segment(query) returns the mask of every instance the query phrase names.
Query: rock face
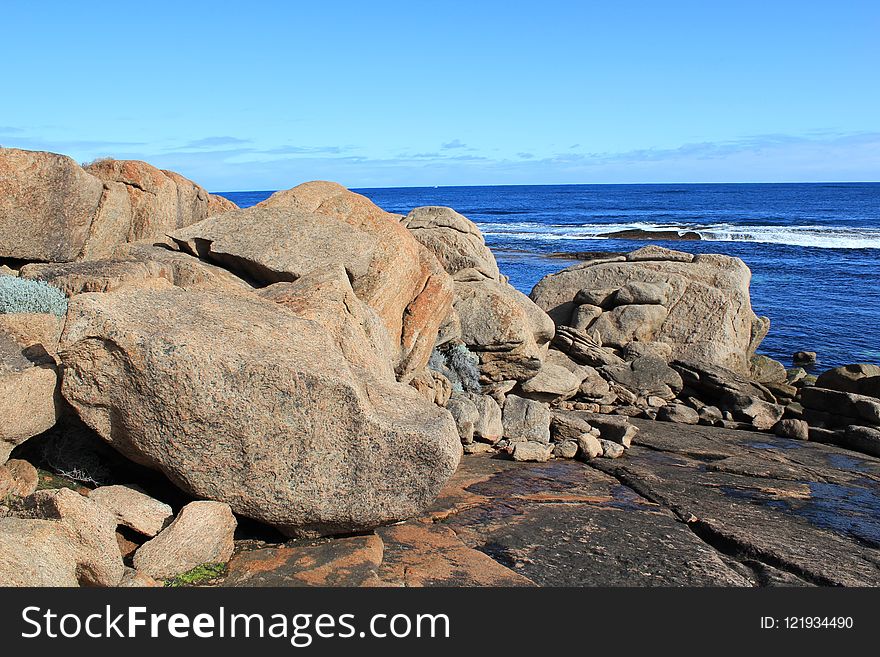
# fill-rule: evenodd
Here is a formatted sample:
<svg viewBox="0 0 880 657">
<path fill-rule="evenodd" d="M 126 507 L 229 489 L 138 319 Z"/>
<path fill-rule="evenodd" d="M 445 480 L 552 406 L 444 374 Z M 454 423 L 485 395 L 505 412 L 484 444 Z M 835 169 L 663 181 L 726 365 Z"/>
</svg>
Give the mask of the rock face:
<svg viewBox="0 0 880 657">
<path fill-rule="evenodd" d="M 50 355 L 57 353 L 57 348 L 63 326 L 63 319 L 53 314 L 47 313 L 16 313 L 12 314 L 0 314 L 0 335 L 4 334 L 28 353 L 32 354 L 44 352 Z"/>
<path fill-rule="evenodd" d="M 68 261 L 79 257 L 90 234 L 91 227 L 104 193 L 103 182 L 86 172 L 71 158 L 57 154 L 0 148 L 0 257 L 25 260 Z"/>
<path fill-rule="evenodd" d="M 12 459 L 0 466 L 0 500 L 5 500 L 8 495 L 23 497 L 33 494 L 38 486 L 38 474 L 35 468 L 29 462 L 17 459 Z"/>
<path fill-rule="evenodd" d="M 637 396 L 647 397 L 656 396 L 666 400 L 672 399 L 682 390 L 683 384 L 681 376 L 662 359 L 655 356 L 642 356 L 622 365 L 612 365 L 601 367 L 601 373 L 611 382 Z"/>
<path fill-rule="evenodd" d="M 550 428 L 551 416 L 549 408 L 546 404 L 512 395 L 507 396 L 503 410 L 503 416 L 504 436 L 514 442 L 519 441 L 531 441 L 543 443 L 550 443 Z"/>
<path fill-rule="evenodd" d="M 880 397 L 880 366 L 869 364 L 852 364 L 829 370 L 819 375 L 815 383 L 817 387 L 821 388 L 865 395 L 876 397 Z"/>
<path fill-rule="evenodd" d="M 21 268 L 20 277 L 24 279 L 44 281 L 63 291 L 68 297 L 85 292 L 109 292 L 126 286 L 152 288 L 170 287 L 173 283 L 173 275 L 169 268 L 153 261 L 125 260 L 100 260 L 70 263 L 33 263 Z"/>
<path fill-rule="evenodd" d="M 479 230 L 473 222 L 449 208 L 429 206 L 415 209 L 402 220 L 415 238 L 433 253 L 454 280 L 454 301 L 455 323 L 459 327 L 459 337 L 469 349 L 479 355 L 481 376 L 487 381 L 498 382 L 508 380 L 524 381 L 533 377 L 541 369 L 549 340 L 553 337 L 554 327 L 548 316 L 527 297 L 512 287 L 500 273 L 494 257 L 487 247 Z"/>
<path fill-rule="evenodd" d="M 84 421 L 104 439 L 132 460 L 162 471 L 178 486 L 200 497 L 229 503 L 234 512 L 266 522 L 289 534 L 325 534 L 357 531 L 413 516 L 428 505 L 457 466 L 462 451 L 455 424 L 448 412 L 429 403 L 410 386 L 355 373 L 320 325 L 253 295 L 232 295 L 203 291 L 174 290 L 138 290 L 120 294 L 81 294 L 72 300 L 62 341 L 63 395 Z"/>
<path fill-rule="evenodd" d="M 59 414 L 57 393 L 58 379 L 54 362 L 43 349 L 24 349 L 4 333 L 0 333 L 0 464 L 4 463 L 15 446 L 55 425 Z"/>
<path fill-rule="evenodd" d="M 382 585 L 378 580 L 377 571 L 383 560 L 384 544 L 377 535 L 340 538 L 333 541 L 315 541 L 302 545 L 257 550 L 237 555 L 229 565 L 229 573 L 223 586 L 250 587 L 274 586 L 279 587 L 338 586 L 352 587 Z"/>
<path fill-rule="evenodd" d="M 136 488 L 122 485 L 101 486 L 89 493 L 89 499 L 111 512 L 117 520 L 118 524 L 123 525 L 145 536 L 152 537 L 159 533 L 173 518 L 173 513 L 170 506 L 152 498 Z"/>
<path fill-rule="evenodd" d="M 68 531 L 61 523 L 45 520 L 10 518 L 0 518 L 0 586 L 30 587 L 49 586 L 75 587 L 79 585 L 76 574 L 77 561 Z"/>
<path fill-rule="evenodd" d="M 54 521 L 58 526 L 58 532 L 63 530 L 75 564 L 76 579 L 82 584 L 96 586 L 117 586 L 123 577 L 124 568 L 115 533 L 116 521 L 111 513 L 80 494 L 66 488 L 38 491 L 25 501 L 31 514 L 38 519 Z"/>
<path fill-rule="evenodd" d="M 104 182 L 106 189 L 112 193 L 124 192 L 128 200 L 129 211 L 123 222 L 121 217 L 107 217 L 104 223 L 109 228 L 111 221 L 115 229 L 126 228 L 125 239 L 115 239 L 114 243 L 131 242 L 155 236 L 162 236 L 171 231 L 203 220 L 211 216 L 237 209 L 236 205 L 225 198 L 209 194 L 200 186 L 174 172 L 162 170 L 142 161 L 102 159 L 87 165 L 85 170 Z M 93 246 L 87 250 L 94 256 L 109 255 L 106 250 Z"/>
<path fill-rule="evenodd" d="M 453 284 L 433 255 L 416 241 L 394 216 L 383 211 L 367 199 L 334 183 L 312 182 L 276 194 L 254 207 L 221 215 L 171 234 L 181 250 L 224 267 L 261 285 L 294 281 L 313 270 L 342 265 L 358 298 L 375 311 L 399 349 L 395 367 L 400 380 L 406 382 L 427 364 L 439 327 L 451 308 Z"/>
<path fill-rule="evenodd" d="M 622 349 L 632 342 L 658 342 L 668 344 L 673 358 L 697 360 L 712 365 L 718 365 L 745 374 L 749 372 L 750 359 L 769 327 L 768 320 L 757 317 L 752 310 L 749 295 L 750 271 L 741 260 L 720 255 L 692 255 L 655 247 L 645 247 L 618 259 L 589 261 L 545 277 L 532 289 L 531 298 L 552 317 L 557 326 L 574 326 L 588 333 L 601 335 L 602 344 Z M 587 314 L 578 309 L 583 303 L 589 306 Z"/>
<path fill-rule="evenodd" d="M 473 281 L 455 281 L 455 308 L 461 320 L 461 338 L 468 348 L 479 356 L 482 376 L 491 381 L 514 380 L 526 380 L 536 375 L 543 363 L 549 341 L 553 335 L 553 326 L 546 314 L 525 296 L 507 283 L 484 279 Z"/>
<path fill-rule="evenodd" d="M 402 221 L 403 225 L 411 231 L 418 241 L 427 247 L 438 259 L 445 270 L 453 275 L 471 268 L 484 278 L 499 281 L 500 273 L 494 256 L 485 244 L 484 238 L 475 224 L 462 215 L 447 207 L 428 206 L 414 209 Z"/>
<path fill-rule="evenodd" d="M 320 325 L 341 351 L 346 360 L 351 366 L 361 368 L 377 378 L 391 382 L 395 380 L 394 366 L 398 356 L 397 350 L 380 318 L 369 306 L 357 297 L 343 267 L 336 265 L 323 270 L 314 270 L 305 274 L 293 283 L 277 283 L 259 291 L 258 295 L 285 307 L 301 318 L 310 320 Z"/>
<path fill-rule="evenodd" d="M 107 257 L 118 244 L 162 236 L 166 232 L 237 207 L 229 201 L 209 194 L 199 186 L 176 173 L 162 171 L 143 162 L 103 160 L 82 168 L 70 158 L 52 153 L 0 148 L 0 257 L 34 261 L 62 262 Z"/>
<path fill-rule="evenodd" d="M 233 537 L 237 522 L 227 504 L 209 501 L 197 501 L 186 505 L 175 520 L 154 538 L 139 548 L 134 557 L 135 568 L 156 579 L 168 579 L 203 564 L 224 563 L 230 560 L 234 548 Z"/>
</svg>

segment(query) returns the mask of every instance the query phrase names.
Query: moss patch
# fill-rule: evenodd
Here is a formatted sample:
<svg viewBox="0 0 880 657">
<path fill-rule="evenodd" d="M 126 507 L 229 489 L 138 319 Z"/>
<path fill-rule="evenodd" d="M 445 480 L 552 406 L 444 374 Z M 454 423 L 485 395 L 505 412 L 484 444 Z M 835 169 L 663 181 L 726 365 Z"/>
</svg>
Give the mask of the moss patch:
<svg viewBox="0 0 880 657">
<path fill-rule="evenodd" d="M 39 477 L 38 481 L 37 490 L 67 488 L 80 493 L 88 487 L 67 477 L 50 472 L 38 467 L 38 473 Z"/>
<path fill-rule="evenodd" d="M 225 575 L 227 568 L 226 564 L 222 563 L 214 563 L 212 564 L 203 564 L 196 567 L 171 579 L 165 581 L 164 586 L 169 587 L 182 587 L 206 585 Z"/>
</svg>

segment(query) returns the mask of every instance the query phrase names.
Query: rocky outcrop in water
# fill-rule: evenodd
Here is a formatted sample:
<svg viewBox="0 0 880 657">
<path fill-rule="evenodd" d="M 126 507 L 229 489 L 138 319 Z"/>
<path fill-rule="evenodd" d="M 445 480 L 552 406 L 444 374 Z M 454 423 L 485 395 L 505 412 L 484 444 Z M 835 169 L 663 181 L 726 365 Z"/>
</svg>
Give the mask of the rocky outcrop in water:
<svg viewBox="0 0 880 657">
<path fill-rule="evenodd" d="M 752 310 L 749 295 L 750 272 L 741 260 L 719 255 L 693 255 L 652 246 L 618 257 L 586 262 L 545 277 L 532 289 L 531 298 L 552 317 L 557 326 L 566 326 L 600 337 L 602 344 L 624 350 L 630 343 L 660 343 L 670 349 L 672 357 L 699 361 L 741 372 L 748 372 L 750 359 L 769 328 L 769 320 L 757 317 Z"/>
</svg>

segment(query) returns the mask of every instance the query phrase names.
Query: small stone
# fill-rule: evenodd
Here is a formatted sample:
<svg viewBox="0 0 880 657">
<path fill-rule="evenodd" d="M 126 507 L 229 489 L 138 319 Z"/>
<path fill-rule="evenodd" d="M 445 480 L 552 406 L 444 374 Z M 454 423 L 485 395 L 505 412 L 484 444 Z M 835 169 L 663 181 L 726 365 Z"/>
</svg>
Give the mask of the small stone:
<svg viewBox="0 0 880 657">
<path fill-rule="evenodd" d="M 667 405 L 667 401 L 661 397 L 655 396 L 648 396 L 646 400 L 648 406 L 655 408 L 659 408 Z"/>
<path fill-rule="evenodd" d="M 550 443 L 550 423 L 551 417 L 549 407 L 546 403 L 525 399 L 516 395 L 510 394 L 506 398 L 502 414 L 502 420 L 505 437 L 512 440 L 529 440 L 546 443 Z"/>
<path fill-rule="evenodd" d="M 463 445 L 463 449 L 464 453 L 469 455 L 489 453 L 495 451 L 493 445 L 482 442 L 475 442 L 473 443 Z"/>
<path fill-rule="evenodd" d="M 134 487 L 122 485 L 100 487 L 90 492 L 89 497 L 94 502 L 110 511 L 116 518 L 118 523 L 148 537 L 152 537 L 159 533 L 173 518 L 173 511 L 170 506 L 152 498 Z"/>
<path fill-rule="evenodd" d="M 572 327 L 580 330 L 587 330 L 590 326 L 603 312 L 601 307 L 595 305 L 585 304 L 581 304 L 576 307 L 572 313 L 571 324 Z"/>
<path fill-rule="evenodd" d="M 474 404 L 477 410 L 479 416 L 477 420 L 474 424 L 474 438 L 480 440 L 490 443 L 495 443 L 503 436 L 502 413 L 501 409 L 495 400 L 491 396 L 483 394 L 467 393 L 465 394 Z"/>
<path fill-rule="evenodd" d="M 754 355 L 750 362 L 750 372 L 752 379 L 763 384 L 784 382 L 787 377 L 787 372 L 784 365 L 778 361 L 763 355 Z"/>
<path fill-rule="evenodd" d="M 807 375 L 806 370 L 801 367 L 796 367 L 787 370 L 787 374 L 786 381 L 789 385 L 794 385 L 802 381 Z"/>
<path fill-rule="evenodd" d="M 669 404 L 658 410 L 657 419 L 663 421 L 694 425 L 699 423 L 700 419 L 699 413 L 695 410 L 683 404 L 674 403 Z"/>
<path fill-rule="evenodd" d="M 585 433 L 590 433 L 593 428 L 587 420 L 577 413 L 553 412 L 551 416 L 551 434 L 554 440 L 558 442 L 562 442 L 568 440 L 576 441 L 578 436 Z"/>
<path fill-rule="evenodd" d="M 466 445 L 474 442 L 474 435 L 475 425 L 479 420 L 479 413 L 476 406 L 472 400 L 460 393 L 456 393 L 451 396 L 447 403 L 446 408 L 452 415 L 455 420 L 461 442 Z"/>
<path fill-rule="evenodd" d="M 812 351 L 798 351 L 793 354 L 792 359 L 793 363 L 797 365 L 806 365 L 815 364 L 817 361 L 817 353 Z"/>
<path fill-rule="evenodd" d="M 784 419 L 804 419 L 805 410 L 801 404 L 797 402 L 792 402 L 786 406 L 784 414 Z"/>
<path fill-rule="evenodd" d="M 154 538 L 147 542 L 134 555 L 134 567 L 157 579 L 168 579 L 202 564 L 227 562 L 232 555 L 234 547 L 233 537 L 237 523 L 228 504 L 211 501 L 196 501 L 185 506 L 174 521 Z"/>
<path fill-rule="evenodd" d="M 551 403 L 568 399 L 577 395 L 583 379 L 563 366 L 546 362 L 535 376 L 521 383 L 520 388 L 523 396 L 540 401 Z"/>
<path fill-rule="evenodd" d="M 702 407 L 697 411 L 700 419 L 700 424 L 711 426 L 716 425 L 721 422 L 723 418 L 721 410 L 714 406 L 709 406 L 707 405 Z"/>
<path fill-rule="evenodd" d="M 617 415 L 627 417 L 638 417 L 642 416 L 643 412 L 643 408 L 636 405 L 626 405 L 624 406 L 620 406 L 616 408 L 614 414 Z"/>
<path fill-rule="evenodd" d="M 619 458 L 624 454 L 625 450 L 623 446 L 618 443 L 603 439 L 598 439 L 602 449 L 602 455 L 603 457 L 612 459 Z"/>
<path fill-rule="evenodd" d="M 574 304 L 587 305 L 595 307 L 604 307 L 610 305 L 611 299 L 617 292 L 619 288 L 606 288 L 594 289 L 587 288 L 579 290 L 574 299 Z"/>
<path fill-rule="evenodd" d="M 67 488 L 52 490 L 41 490 L 26 498 L 25 502 L 31 513 L 42 519 L 60 521 L 70 534 L 71 546 L 75 556 L 77 578 L 81 584 L 97 586 L 117 586 L 124 573 L 124 567 L 116 536 L 116 519 L 109 511 L 82 495 Z"/>
<path fill-rule="evenodd" d="M 639 428 L 630 423 L 626 417 L 619 417 L 595 414 L 586 416 L 591 425 L 599 431 L 602 438 L 608 440 L 619 443 L 625 447 L 629 447 L 633 439 L 639 432 Z"/>
<path fill-rule="evenodd" d="M 145 573 L 133 568 L 126 568 L 126 571 L 118 587 L 127 588 L 161 587 L 163 585 Z"/>
<path fill-rule="evenodd" d="M 809 426 L 806 421 L 798 419 L 783 419 L 778 422 L 774 428 L 774 432 L 777 436 L 799 440 L 809 440 Z"/>
<path fill-rule="evenodd" d="M 566 440 L 555 445 L 553 453 L 555 457 L 568 459 L 575 458 L 578 452 L 578 443 L 574 440 Z"/>
<path fill-rule="evenodd" d="M 588 460 L 603 455 L 603 449 L 599 439 L 590 434 L 583 434 L 577 438 L 577 443 L 580 455 Z"/>
<path fill-rule="evenodd" d="M 12 459 L 0 466 L 0 498 L 9 495 L 25 497 L 35 493 L 38 483 L 38 474 L 33 465 L 26 461 L 17 459 Z"/>
<path fill-rule="evenodd" d="M 750 431 L 754 431 L 754 427 L 749 423 L 732 420 L 723 419 L 718 425 L 726 429 L 735 430 Z"/>
<path fill-rule="evenodd" d="M 542 442 L 528 441 L 515 442 L 513 448 L 512 455 L 513 461 L 521 461 L 544 462 L 550 459 L 553 452 L 553 446 Z"/>
<path fill-rule="evenodd" d="M 683 402 L 695 410 L 700 411 L 706 404 L 698 398 L 694 396 L 687 396 L 682 398 Z"/>
<path fill-rule="evenodd" d="M 742 421 L 750 422 L 755 429 L 766 431 L 772 429 L 783 416 L 784 407 L 751 396 L 735 393 L 728 393 L 722 398 L 721 404 L 733 411 L 734 417 Z"/>
<path fill-rule="evenodd" d="M 673 292 L 672 286 L 668 283 L 652 283 L 633 281 L 620 288 L 615 295 L 613 301 L 615 305 L 640 304 L 656 304 L 663 305 L 667 304 L 670 296 Z"/>
</svg>

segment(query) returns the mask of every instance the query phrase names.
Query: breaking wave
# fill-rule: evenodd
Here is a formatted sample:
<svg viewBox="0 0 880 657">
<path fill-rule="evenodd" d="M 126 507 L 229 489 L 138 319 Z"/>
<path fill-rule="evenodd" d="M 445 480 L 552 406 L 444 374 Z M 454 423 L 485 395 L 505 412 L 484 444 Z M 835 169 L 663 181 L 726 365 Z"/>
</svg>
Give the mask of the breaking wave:
<svg viewBox="0 0 880 657">
<path fill-rule="evenodd" d="M 880 249 L 880 228 L 808 225 L 796 226 L 764 225 L 735 225 L 723 223 L 706 225 L 694 225 L 643 223 L 638 222 L 611 224 L 567 225 L 551 225 L 535 222 L 522 222 L 500 223 L 483 222 L 477 224 L 485 236 L 526 240 L 596 240 L 609 239 L 609 234 L 627 230 L 650 232 L 676 231 L 681 235 L 688 233 L 697 233 L 703 241 L 728 242 L 749 242 L 835 249 Z"/>
</svg>

